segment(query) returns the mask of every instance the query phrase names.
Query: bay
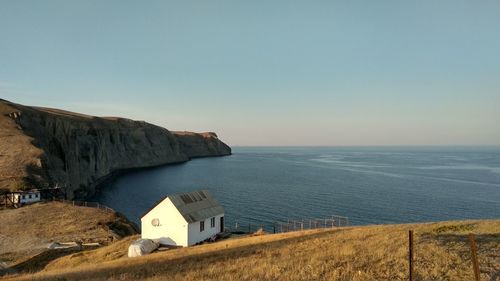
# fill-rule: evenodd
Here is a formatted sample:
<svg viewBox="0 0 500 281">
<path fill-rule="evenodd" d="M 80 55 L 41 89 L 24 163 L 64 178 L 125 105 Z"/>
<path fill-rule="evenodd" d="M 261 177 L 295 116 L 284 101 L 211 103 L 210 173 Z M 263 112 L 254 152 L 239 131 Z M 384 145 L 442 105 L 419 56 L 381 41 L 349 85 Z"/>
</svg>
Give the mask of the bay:
<svg viewBox="0 0 500 281">
<path fill-rule="evenodd" d="M 140 224 L 140 217 L 157 202 L 168 194 L 204 189 L 208 189 L 225 208 L 226 220 L 230 226 L 237 222 L 270 225 L 274 222 L 296 219 L 325 218 L 335 215 L 348 216 L 351 224 L 357 225 L 420 222 L 462 219 L 484 219 L 500 217 L 500 148 L 496 147 L 234 147 L 232 156 L 194 159 L 185 163 L 127 172 L 106 184 L 94 199 L 124 214 L 130 219 Z"/>
</svg>

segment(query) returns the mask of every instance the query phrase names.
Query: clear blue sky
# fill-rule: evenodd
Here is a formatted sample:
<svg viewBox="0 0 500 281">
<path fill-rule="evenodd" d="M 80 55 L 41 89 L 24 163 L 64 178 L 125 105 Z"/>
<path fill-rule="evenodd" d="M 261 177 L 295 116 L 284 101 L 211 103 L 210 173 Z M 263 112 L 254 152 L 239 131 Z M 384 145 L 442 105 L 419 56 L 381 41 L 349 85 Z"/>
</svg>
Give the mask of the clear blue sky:
<svg viewBox="0 0 500 281">
<path fill-rule="evenodd" d="M 4 1 L 0 2 L 0 97 L 24 104 L 54 107 L 96 115 L 119 116 L 148 121 L 175 130 L 214 131 L 224 140 L 233 145 L 457 145 L 500 144 L 500 1 L 233 1 L 66 1 Z"/>
</svg>

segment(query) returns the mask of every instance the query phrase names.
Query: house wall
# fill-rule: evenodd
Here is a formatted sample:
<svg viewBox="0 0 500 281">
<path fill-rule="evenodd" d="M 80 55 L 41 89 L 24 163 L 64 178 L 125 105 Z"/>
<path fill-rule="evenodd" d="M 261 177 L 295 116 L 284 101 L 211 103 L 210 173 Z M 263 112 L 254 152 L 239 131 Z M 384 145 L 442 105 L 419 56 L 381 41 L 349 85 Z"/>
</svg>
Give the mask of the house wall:
<svg viewBox="0 0 500 281">
<path fill-rule="evenodd" d="M 20 203 L 27 204 L 36 202 L 40 201 L 40 193 L 38 192 L 33 192 L 35 193 L 17 194 L 13 194 L 11 200 L 15 203 Z M 29 198 L 29 195 L 31 195 L 31 198 Z M 24 199 L 22 198 L 24 195 Z"/>
<path fill-rule="evenodd" d="M 212 228 L 210 225 L 210 221 L 211 217 L 205 220 L 205 224 L 204 231 L 200 232 L 200 221 L 192 223 L 189 224 L 188 239 L 188 245 L 190 246 L 202 241 L 203 241 L 211 237 L 220 232 L 220 217 L 224 217 L 224 213 L 219 215 L 215 216 L 215 227 Z"/>
<path fill-rule="evenodd" d="M 188 246 L 188 224 L 183 217 L 172 203 L 169 198 L 166 198 L 147 214 L 141 218 L 141 237 L 145 239 L 152 239 L 166 245 L 183 246 Z M 159 219 L 159 226 L 153 226 L 151 222 L 155 218 Z"/>
</svg>

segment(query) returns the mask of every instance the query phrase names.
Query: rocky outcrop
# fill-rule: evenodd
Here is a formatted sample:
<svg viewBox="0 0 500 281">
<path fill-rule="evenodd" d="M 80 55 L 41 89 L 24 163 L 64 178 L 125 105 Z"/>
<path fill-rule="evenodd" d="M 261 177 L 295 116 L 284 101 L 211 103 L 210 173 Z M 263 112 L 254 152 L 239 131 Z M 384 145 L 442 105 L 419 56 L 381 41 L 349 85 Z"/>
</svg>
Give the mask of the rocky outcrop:
<svg viewBox="0 0 500 281">
<path fill-rule="evenodd" d="M 199 133 L 182 132 L 172 133 L 164 128 L 144 122 L 122 118 L 96 117 L 59 110 L 24 106 L 0 100 L 0 127 L 2 131 L 0 135 L 0 165 L 4 170 L 0 177 L 0 187 L 13 189 L 34 186 L 59 185 L 65 187 L 69 197 L 85 198 L 94 194 L 99 183 L 115 172 L 126 169 L 148 167 L 186 161 L 194 157 L 231 155 L 231 149 L 213 133 Z M 22 159 L 22 165 L 15 165 L 16 159 Z M 9 162 L 17 168 L 11 170 Z M 13 139 L 23 139 L 18 141 Z"/>
<path fill-rule="evenodd" d="M 217 156 L 222 152 L 230 152 L 231 150 L 229 146 L 219 140 L 217 135 L 213 132 L 198 133 L 188 132 L 183 132 L 175 131 L 174 134 L 176 136 L 181 147 L 181 150 L 184 151 L 189 158 Z"/>
</svg>

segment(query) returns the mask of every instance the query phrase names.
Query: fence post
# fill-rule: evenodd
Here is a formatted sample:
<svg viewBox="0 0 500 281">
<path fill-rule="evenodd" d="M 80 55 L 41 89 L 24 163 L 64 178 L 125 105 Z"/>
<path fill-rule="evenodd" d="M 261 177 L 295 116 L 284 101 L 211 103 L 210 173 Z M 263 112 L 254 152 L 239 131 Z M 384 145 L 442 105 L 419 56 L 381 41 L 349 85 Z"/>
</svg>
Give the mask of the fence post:
<svg viewBox="0 0 500 281">
<path fill-rule="evenodd" d="M 471 253 L 471 258 L 473 266 L 474 273 L 475 279 L 477 281 L 481 280 L 480 279 L 479 267 L 477 255 L 477 248 L 475 240 L 475 236 L 473 233 L 469 233 L 469 237 Z"/>
<path fill-rule="evenodd" d="M 409 281 L 413 281 L 413 244 L 413 230 L 409 230 Z"/>
</svg>

